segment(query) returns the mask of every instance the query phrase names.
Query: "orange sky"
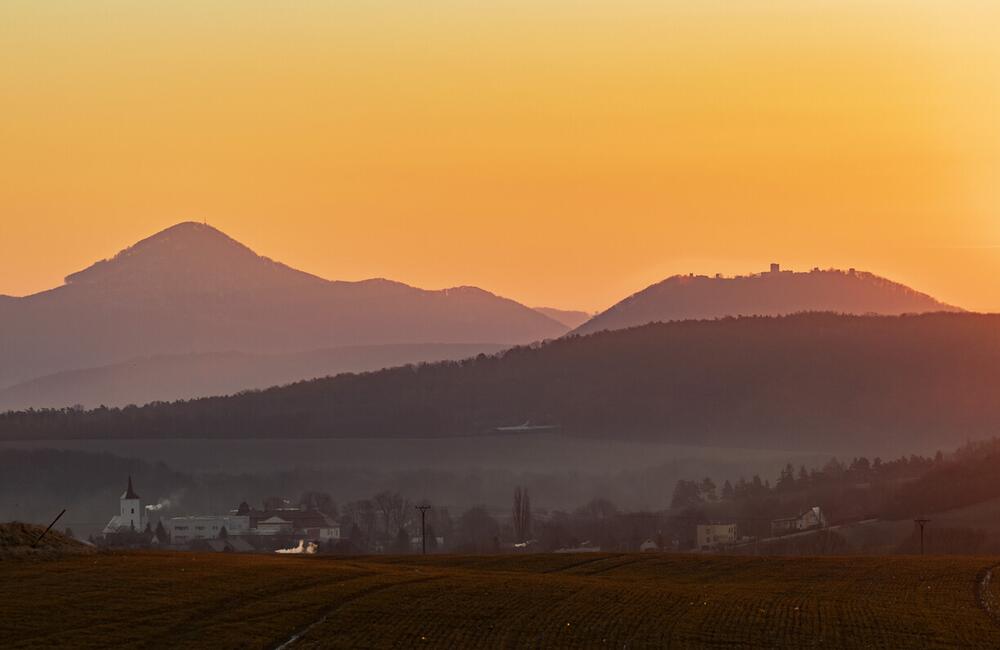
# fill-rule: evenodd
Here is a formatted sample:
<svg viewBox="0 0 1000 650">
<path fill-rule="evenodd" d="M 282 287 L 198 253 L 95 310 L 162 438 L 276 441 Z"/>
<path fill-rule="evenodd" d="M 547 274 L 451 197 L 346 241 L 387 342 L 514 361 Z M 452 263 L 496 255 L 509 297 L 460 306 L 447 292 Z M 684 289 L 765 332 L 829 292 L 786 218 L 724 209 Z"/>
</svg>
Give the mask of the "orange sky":
<svg viewBox="0 0 1000 650">
<path fill-rule="evenodd" d="M 596 310 L 671 273 L 757 271 L 773 260 L 795 268 L 852 266 L 881 273 L 969 309 L 1000 310 L 1000 220 L 998 216 L 1000 61 L 1000 2 L 663 1 L 511 0 L 504 2 L 368 0 L 314 1 L 198 0 L 164 3 L 4 0 L 0 11 L 0 293 L 20 295 L 57 285 L 63 276 L 179 220 L 204 219 L 264 254 L 331 279 L 387 277 L 430 288 L 472 283 L 530 304 Z"/>
</svg>

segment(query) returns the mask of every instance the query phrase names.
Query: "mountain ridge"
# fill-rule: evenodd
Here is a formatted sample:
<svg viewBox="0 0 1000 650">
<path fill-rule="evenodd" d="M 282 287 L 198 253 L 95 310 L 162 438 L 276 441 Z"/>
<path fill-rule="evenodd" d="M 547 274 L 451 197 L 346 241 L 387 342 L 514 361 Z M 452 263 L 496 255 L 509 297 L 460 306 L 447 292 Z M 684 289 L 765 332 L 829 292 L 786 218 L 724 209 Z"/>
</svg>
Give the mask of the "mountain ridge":
<svg viewBox="0 0 1000 650">
<path fill-rule="evenodd" d="M 363 372 L 410 364 L 462 359 L 482 354 L 494 354 L 508 347 L 498 344 L 391 344 L 371 346 L 351 346 L 282 354 L 258 354 L 236 351 L 222 351 L 142 357 L 111 365 L 64 371 L 36 378 L 0 389 L 0 411 L 80 406 L 94 408 L 99 406 L 118 407 L 232 394 L 349 372 Z"/>
<path fill-rule="evenodd" d="M 234 350 L 252 353 L 286 353 L 343 346 L 489 342 L 512 345 L 562 336 L 569 328 L 513 300 L 476 287 L 462 286 L 441 290 L 427 290 L 380 278 L 352 282 L 327 280 L 264 257 L 211 226 L 185 221 L 148 237 L 110 257 L 69 275 L 64 285 L 23 297 L 0 300 L 5 326 L 0 332 L 0 389 L 54 373 L 123 363 L 135 357 Z"/>
</svg>

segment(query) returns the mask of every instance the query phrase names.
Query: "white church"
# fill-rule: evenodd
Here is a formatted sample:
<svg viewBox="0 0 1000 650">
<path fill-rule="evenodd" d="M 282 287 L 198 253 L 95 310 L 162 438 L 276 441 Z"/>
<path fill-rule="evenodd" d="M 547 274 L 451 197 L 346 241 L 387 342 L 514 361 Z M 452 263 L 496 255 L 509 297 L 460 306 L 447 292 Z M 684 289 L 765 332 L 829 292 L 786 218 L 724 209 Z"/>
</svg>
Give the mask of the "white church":
<svg viewBox="0 0 1000 650">
<path fill-rule="evenodd" d="M 120 498 L 120 513 L 112 518 L 102 531 L 104 535 L 130 531 L 142 532 L 146 524 L 145 512 L 141 505 L 140 497 L 134 490 L 131 477 L 129 475 L 127 488 Z"/>
</svg>

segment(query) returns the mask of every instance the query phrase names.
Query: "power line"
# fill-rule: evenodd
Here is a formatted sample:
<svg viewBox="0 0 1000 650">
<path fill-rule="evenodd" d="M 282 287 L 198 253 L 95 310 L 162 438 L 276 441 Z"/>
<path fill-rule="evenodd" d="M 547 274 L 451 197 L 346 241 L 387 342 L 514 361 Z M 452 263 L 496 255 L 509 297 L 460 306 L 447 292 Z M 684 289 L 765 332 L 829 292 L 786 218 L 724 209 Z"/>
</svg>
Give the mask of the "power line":
<svg viewBox="0 0 1000 650">
<path fill-rule="evenodd" d="M 429 505 L 418 505 L 414 507 L 421 512 L 421 517 L 422 545 L 422 554 L 426 555 L 426 529 L 425 520 L 426 512 L 432 507 Z"/>
<path fill-rule="evenodd" d="M 924 533 L 925 525 L 931 522 L 931 520 L 924 518 L 918 518 L 913 521 L 919 526 L 920 534 L 920 554 L 924 556 Z"/>
</svg>

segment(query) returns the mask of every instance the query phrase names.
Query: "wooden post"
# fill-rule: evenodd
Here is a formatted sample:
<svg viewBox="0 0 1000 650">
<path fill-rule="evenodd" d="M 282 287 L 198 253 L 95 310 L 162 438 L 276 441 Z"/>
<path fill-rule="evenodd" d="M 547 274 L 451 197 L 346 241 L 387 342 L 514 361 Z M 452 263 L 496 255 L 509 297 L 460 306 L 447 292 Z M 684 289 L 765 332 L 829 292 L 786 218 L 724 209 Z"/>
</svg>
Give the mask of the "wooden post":
<svg viewBox="0 0 1000 650">
<path fill-rule="evenodd" d="M 31 547 L 34 549 L 41 540 L 51 529 L 56 523 L 63 515 L 66 511 L 66 509 L 63 509 L 36 540 L 35 540 Z"/>
</svg>

